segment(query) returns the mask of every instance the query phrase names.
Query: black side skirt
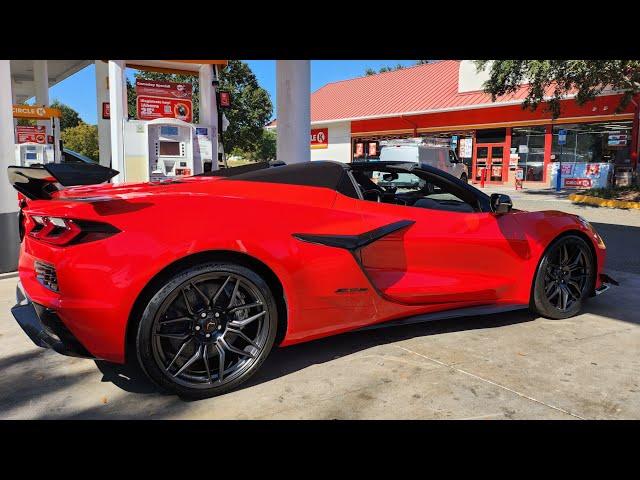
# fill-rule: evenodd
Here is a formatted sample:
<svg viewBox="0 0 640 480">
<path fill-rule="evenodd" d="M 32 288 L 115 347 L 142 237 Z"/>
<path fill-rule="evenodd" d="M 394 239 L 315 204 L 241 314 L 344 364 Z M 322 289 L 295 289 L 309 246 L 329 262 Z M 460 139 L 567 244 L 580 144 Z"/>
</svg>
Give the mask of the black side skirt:
<svg viewBox="0 0 640 480">
<path fill-rule="evenodd" d="M 495 305 L 471 307 L 457 309 L 424 314 L 401 319 L 388 321 L 362 327 L 356 330 L 367 330 L 406 325 L 421 323 L 438 320 L 486 315 L 527 309 L 530 305 L 526 304 L 506 304 L 504 305 Z"/>
</svg>

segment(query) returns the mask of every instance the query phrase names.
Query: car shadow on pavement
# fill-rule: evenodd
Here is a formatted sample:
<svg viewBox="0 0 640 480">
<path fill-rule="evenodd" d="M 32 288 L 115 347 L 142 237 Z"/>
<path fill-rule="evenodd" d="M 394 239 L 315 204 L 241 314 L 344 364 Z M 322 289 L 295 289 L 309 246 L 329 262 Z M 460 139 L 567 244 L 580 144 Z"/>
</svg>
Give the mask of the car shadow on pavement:
<svg viewBox="0 0 640 480">
<path fill-rule="evenodd" d="M 509 312 L 482 316 L 437 320 L 405 325 L 393 326 L 371 330 L 354 331 L 305 343 L 282 348 L 274 349 L 267 360 L 256 375 L 238 389 L 243 389 L 287 375 L 311 366 L 324 363 L 374 347 L 420 337 L 471 330 L 502 327 L 534 320 L 536 316 L 527 310 Z"/>
<path fill-rule="evenodd" d="M 287 347 L 274 349 L 267 360 L 253 377 L 235 390 L 237 391 L 264 383 L 296 372 L 311 366 L 326 363 L 374 347 L 416 338 L 463 331 L 505 327 L 511 325 L 532 321 L 539 317 L 527 309 L 516 311 L 480 316 L 438 320 L 406 325 L 393 326 L 371 330 L 354 331 Z M 138 365 L 118 365 L 96 360 L 97 366 L 103 374 L 102 382 L 111 382 L 122 390 L 133 393 L 172 396 L 162 392 L 152 383 L 147 378 Z M 590 300 L 585 306 L 583 313 L 601 314 L 608 316 L 621 317 L 610 311 L 607 301 Z M 634 322 L 625 315 L 618 320 Z M 187 398 L 183 402 L 191 402 Z"/>
<path fill-rule="evenodd" d="M 62 394 L 90 377 L 92 373 L 88 371 L 69 373 L 56 369 L 51 369 L 49 361 L 52 357 L 54 364 L 59 355 L 52 351 L 36 347 L 26 352 L 5 356 L 0 361 L 0 413 L 0 419 L 13 418 L 20 418 L 18 411 L 25 411 L 30 412 L 32 418 L 39 416 L 39 407 L 33 404 L 38 403 L 38 399 Z M 58 406 L 53 405 L 47 409 L 54 416 Z"/>
<path fill-rule="evenodd" d="M 137 362 L 131 362 L 121 365 L 99 360 L 96 360 L 95 363 L 97 367 L 103 375 L 101 382 L 110 382 L 121 389 L 131 393 L 146 394 L 155 394 L 162 393 L 159 388 L 154 385 L 146 376 Z"/>
<path fill-rule="evenodd" d="M 305 343 L 282 348 L 275 348 L 255 376 L 236 390 L 254 386 L 287 375 L 316 364 L 320 364 L 373 347 L 417 337 L 475 329 L 494 328 L 530 321 L 537 317 L 526 310 L 484 316 L 439 320 L 422 323 L 396 326 L 364 331 L 354 331 Z M 96 365 L 103 375 L 102 381 L 112 383 L 121 389 L 131 393 L 146 394 L 162 394 L 161 390 L 148 380 L 141 368 L 136 364 L 120 365 L 102 361 L 95 361 Z"/>
</svg>

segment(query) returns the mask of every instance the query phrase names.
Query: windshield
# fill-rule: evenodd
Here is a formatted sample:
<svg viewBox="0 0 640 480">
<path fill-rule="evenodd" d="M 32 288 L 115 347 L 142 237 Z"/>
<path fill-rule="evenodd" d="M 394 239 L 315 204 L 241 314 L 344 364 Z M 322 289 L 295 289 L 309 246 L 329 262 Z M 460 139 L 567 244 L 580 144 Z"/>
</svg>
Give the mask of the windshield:
<svg viewBox="0 0 640 480">
<path fill-rule="evenodd" d="M 464 195 L 464 191 L 444 182 L 431 183 L 424 175 L 396 169 L 376 168 L 372 162 L 369 169 L 359 168 L 351 172 L 358 186 L 363 200 L 414 207 L 455 212 L 472 213 L 480 211 L 476 196 Z"/>
</svg>

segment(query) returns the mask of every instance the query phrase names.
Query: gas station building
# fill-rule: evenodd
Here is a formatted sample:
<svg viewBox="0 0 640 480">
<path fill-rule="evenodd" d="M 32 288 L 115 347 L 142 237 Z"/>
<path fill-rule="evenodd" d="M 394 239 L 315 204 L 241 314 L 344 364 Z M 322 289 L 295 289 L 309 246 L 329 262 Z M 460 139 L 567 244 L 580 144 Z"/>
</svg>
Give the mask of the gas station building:
<svg viewBox="0 0 640 480">
<path fill-rule="evenodd" d="M 479 182 L 484 170 L 486 181 L 491 184 L 513 184 L 516 172 L 520 169 L 526 186 L 546 186 L 552 181 L 558 161 L 562 156 L 564 187 L 597 187 L 617 177 L 619 184 L 630 181 L 638 168 L 638 119 L 640 98 L 635 98 L 622 112 L 616 112 L 621 93 L 607 90 L 594 101 L 580 106 L 570 97 L 562 101 L 562 115 L 554 120 L 543 104 L 535 111 L 523 110 L 522 103 L 528 92 L 524 85 L 516 93 L 498 98 L 493 102 L 490 95 L 483 92 L 483 84 L 488 78 L 487 71 L 477 72 L 473 61 L 446 60 L 328 84 L 311 94 L 311 136 L 312 160 L 328 159 L 346 162 L 378 159 L 382 142 L 399 139 L 416 138 L 450 145 L 467 165 L 471 182 Z M 563 129 L 566 133 L 566 145 L 560 145 L 557 138 Z M 274 121 L 269 128 L 279 124 Z"/>
<path fill-rule="evenodd" d="M 0 60 L 0 239 L 0 273 L 16 270 L 19 246 L 17 193 L 9 183 L 6 168 L 11 165 L 28 166 L 35 163 L 59 162 L 61 158 L 59 112 L 49 107 L 49 88 L 91 64 L 95 64 L 95 83 L 96 99 L 97 123 L 99 138 L 99 162 L 120 172 L 113 181 L 141 181 L 169 176 L 197 174 L 207 168 L 218 169 L 219 132 L 225 127 L 226 119 L 217 104 L 218 73 L 226 64 L 227 60 Z M 191 117 L 159 118 L 148 120 L 128 119 L 126 68 L 166 73 L 189 74 L 197 77 L 200 96 L 198 124 L 192 123 Z M 310 89 L 310 61 L 277 61 L 277 110 L 282 123 L 278 128 L 277 157 L 288 163 L 309 161 Z M 191 106 L 183 85 L 159 85 L 147 85 L 149 109 L 174 107 L 183 113 Z M 38 124 L 25 133 L 16 128 L 17 118 L 35 119 Z M 178 98 L 168 98 L 160 89 L 168 86 Z M 32 106 L 24 106 L 24 102 L 31 98 L 35 100 Z"/>
</svg>

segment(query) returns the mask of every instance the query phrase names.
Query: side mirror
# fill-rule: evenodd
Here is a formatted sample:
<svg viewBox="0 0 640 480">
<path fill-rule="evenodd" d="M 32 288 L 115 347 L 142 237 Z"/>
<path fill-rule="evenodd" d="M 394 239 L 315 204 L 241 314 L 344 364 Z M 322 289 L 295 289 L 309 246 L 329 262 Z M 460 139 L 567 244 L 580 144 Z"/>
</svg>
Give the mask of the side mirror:
<svg viewBox="0 0 640 480">
<path fill-rule="evenodd" d="M 490 203 L 492 211 L 497 214 L 505 214 L 511 211 L 513 204 L 511 199 L 508 195 L 495 193 L 490 196 Z"/>
</svg>

